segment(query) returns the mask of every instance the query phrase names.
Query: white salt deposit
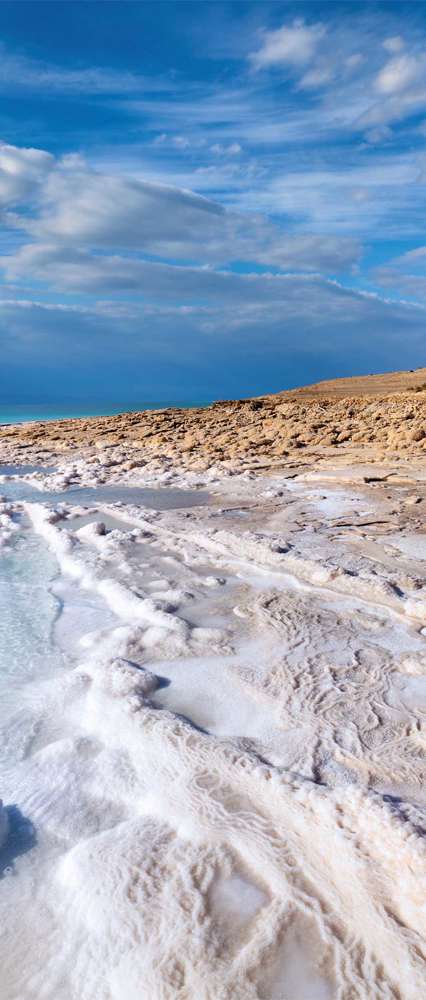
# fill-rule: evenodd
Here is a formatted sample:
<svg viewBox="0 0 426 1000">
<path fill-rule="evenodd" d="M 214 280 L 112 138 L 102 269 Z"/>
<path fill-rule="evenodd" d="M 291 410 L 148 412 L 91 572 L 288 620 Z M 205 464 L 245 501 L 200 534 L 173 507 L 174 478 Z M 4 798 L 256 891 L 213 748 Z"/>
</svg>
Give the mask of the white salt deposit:
<svg viewBox="0 0 426 1000">
<path fill-rule="evenodd" d="M 370 550 L 350 524 L 343 537 L 334 525 L 335 517 L 372 509 L 377 521 L 393 517 L 394 499 L 363 494 L 342 495 L 341 477 L 317 492 L 312 480 L 289 491 L 278 477 L 265 483 L 242 474 L 226 495 L 245 516 L 229 517 L 229 506 L 159 513 L 132 506 L 93 511 L 83 525 L 71 505 L 54 510 L 42 503 L 2 504 L 0 527 L 8 536 L 0 552 L 0 696 L 1 758 L 0 850 L 1 1000 L 386 1000 L 420 1000 L 424 992 L 424 798 L 425 640 L 426 600 L 415 550 L 389 558 L 382 545 Z M 90 477 L 81 460 L 55 474 L 58 482 Z M 255 497 L 268 492 L 268 514 Z"/>
<path fill-rule="evenodd" d="M 385 537 L 386 544 L 391 545 L 412 559 L 426 561 L 426 533 L 417 533 L 409 534 L 404 533 L 399 535 L 389 534 Z"/>
</svg>

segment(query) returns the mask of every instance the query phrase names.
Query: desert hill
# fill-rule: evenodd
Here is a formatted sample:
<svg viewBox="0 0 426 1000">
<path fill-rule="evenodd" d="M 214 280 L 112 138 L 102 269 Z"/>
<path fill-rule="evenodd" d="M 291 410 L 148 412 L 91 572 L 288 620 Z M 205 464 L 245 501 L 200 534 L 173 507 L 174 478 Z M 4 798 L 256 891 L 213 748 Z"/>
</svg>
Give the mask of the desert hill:
<svg viewBox="0 0 426 1000">
<path fill-rule="evenodd" d="M 291 390 L 285 391 L 279 395 L 313 397 L 343 398 L 349 396 L 377 396 L 419 389 L 426 389 L 426 368 L 420 368 L 413 370 L 401 371 L 341 378 L 323 381 Z"/>
</svg>

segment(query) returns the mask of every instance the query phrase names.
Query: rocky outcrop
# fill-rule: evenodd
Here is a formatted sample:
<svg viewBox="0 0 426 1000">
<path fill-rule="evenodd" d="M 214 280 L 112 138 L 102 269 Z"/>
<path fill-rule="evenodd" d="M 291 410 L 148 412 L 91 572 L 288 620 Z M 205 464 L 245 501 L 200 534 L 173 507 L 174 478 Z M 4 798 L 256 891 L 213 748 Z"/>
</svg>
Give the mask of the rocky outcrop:
<svg viewBox="0 0 426 1000">
<path fill-rule="evenodd" d="M 0 450 L 3 460 L 13 457 L 42 459 L 44 452 L 63 454 L 121 444 L 125 450 L 128 468 L 134 468 L 149 458 L 160 455 L 176 459 L 182 466 L 202 469 L 215 462 L 250 459 L 276 463 L 278 459 L 326 454 L 337 449 L 347 453 L 366 448 L 374 458 L 399 453 L 422 456 L 426 454 L 426 390 L 422 385 L 422 370 L 418 370 L 413 386 L 391 394 L 379 392 L 381 385 L 387 385 L 393 376 L 372 376 L 376 392 L 362 390 L 364 384 L 371 385 L 368 379 L 336 380 L 334 393 L 332 383 L 324 383 L 325 389 L 318 386 L 258 398 L 217 402 L 206 408 L 178 409 L 174 408 L 102 417 L 46 422 L 0 427 Z M 347 383 L 358 383 L 358 394 L 347 395 Z M 395 385 L 403 383 L 402 373 L 395 373 Z"/>
</svg>

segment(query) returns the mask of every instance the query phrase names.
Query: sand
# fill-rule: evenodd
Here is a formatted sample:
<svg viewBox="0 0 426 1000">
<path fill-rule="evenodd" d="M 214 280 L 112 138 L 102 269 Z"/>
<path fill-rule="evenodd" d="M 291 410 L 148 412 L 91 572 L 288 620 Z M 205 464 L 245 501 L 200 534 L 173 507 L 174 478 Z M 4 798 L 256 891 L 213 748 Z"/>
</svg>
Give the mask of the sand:
<svg viewBox="0 0 426 1000">
<path fill-rule="evenodd" d="M 19 764 L 4 771 L 0 792 L 6 806 L 13 800 L 34 825 L 39 843 L 20 858 L 0 900 L 2 1000 L 343 1000 L 419 1000 L 425 995 L 425 796 L 426 640 L 425 536 L 426 466 L 423 439 L 396 437 L 393 446 L 367 440 L 293 448 L 288 456 L 274 454 L 275 443 L 243 451 L 244 430 L 270 415 L 284 429 L 282 405 L 292 407 L 293 433 L 307 434 L 306 415 L 323 402 L 290 397 L 221 405 L 206 411 L 106 418 L 39 428 L 6 431 L 0 458 L 23 461 L 21 445 L 56 468 L 24 477 L 41 491 L 39 503 L 4 502 L 0 513 L 5 551 L 15 547 L 19 511 L 59 568 L 55 584 L 63 609 L 54 626 L 56 641 L 73 653 L 67 671 L 32 680 L 23 699 L 36 735 L 23 744 Z M 73 504 L 42 503 L 48 490 L 110 483 L 208 490 L 211 503 L 179 510 L 151 510 L 132 504 L 94 503 L 89 513 Z M 334 424 L 347 401 L 367 429 L 382 411 L 394 429 L 425 419 L 425 394 L 404 390 L 385 397 L 327 397 Z M 141 437 L 143 428 L 166 426 L 168 419 L 200 427 L 204 442 L 192 452 L 183 450 L 178 436 L 163 447 Z M 226 413 L 235 420 L 237 457 L 225 443 L 219 459 L 217 439 Z M 16 739 L 16 718 L 6 732 Z"/>
</svg>

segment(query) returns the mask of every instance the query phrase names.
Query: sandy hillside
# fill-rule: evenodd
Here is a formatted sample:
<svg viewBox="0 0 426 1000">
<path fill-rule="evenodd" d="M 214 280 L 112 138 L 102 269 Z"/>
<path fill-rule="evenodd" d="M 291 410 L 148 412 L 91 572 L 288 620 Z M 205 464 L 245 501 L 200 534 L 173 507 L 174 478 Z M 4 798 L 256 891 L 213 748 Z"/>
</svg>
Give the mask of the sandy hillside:
<svg viewBox="0 0 426 1000">
<path fill-rule="evenodd" d="M 341 398 L 349 396 L 380 396 L 398 392 L 404 392 L 408 390 L 418 391 L 426 388 L 426 367 L 413 370 L 350 377 L 324 381 L 301 387 L 295 390 L 286 391 L 282 395 L 293 395 L 309 397 L 325 396 L 335 398 Z"/>
</svg>

